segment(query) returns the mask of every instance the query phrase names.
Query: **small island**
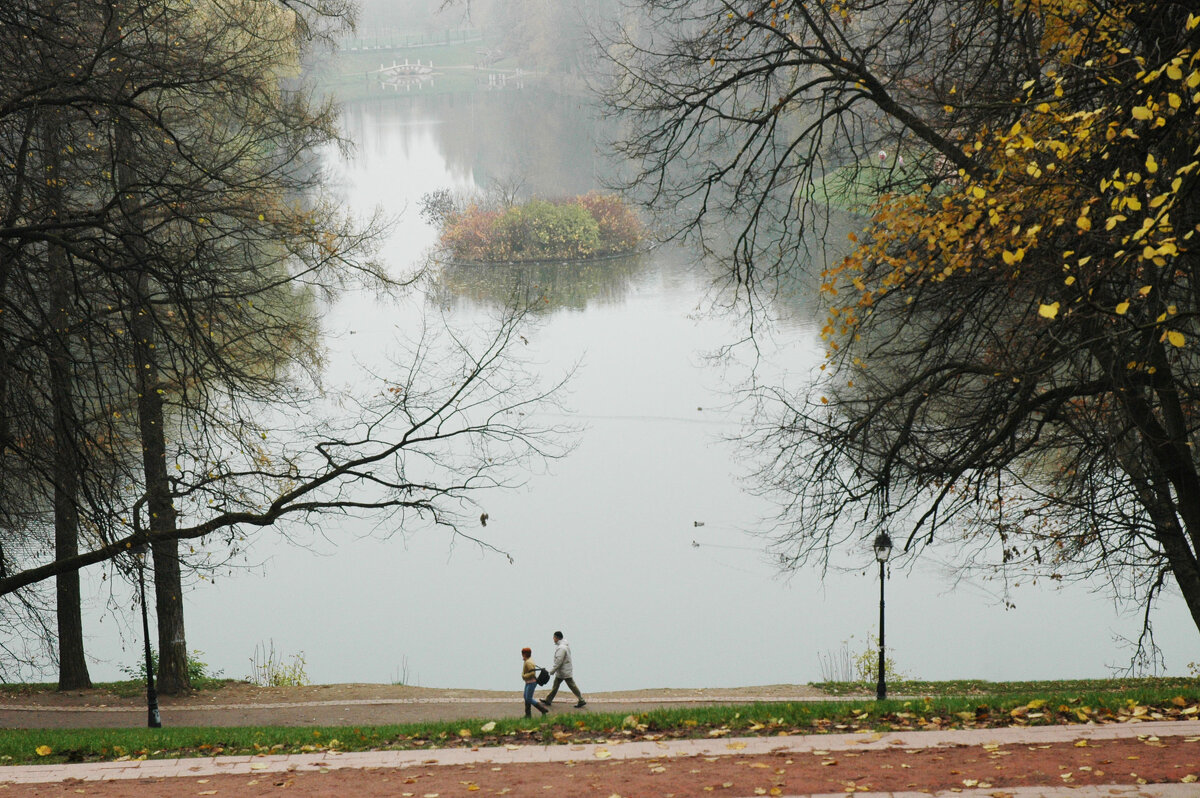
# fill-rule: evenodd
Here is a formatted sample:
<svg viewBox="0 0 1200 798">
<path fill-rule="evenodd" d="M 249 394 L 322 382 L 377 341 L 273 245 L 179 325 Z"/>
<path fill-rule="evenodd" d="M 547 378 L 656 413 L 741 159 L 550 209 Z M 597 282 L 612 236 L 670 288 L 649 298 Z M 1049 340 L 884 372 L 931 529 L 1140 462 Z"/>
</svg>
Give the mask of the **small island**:
<svg viewBox="0 0 1200 798">
<path fill-rule="evenodd" d="M 456 262 L 493 264 L 550 261 L 580 261 L 628 254 L 636 250 L 644 235 L 644 228 L 630 207 L 618 196 L 593 192 L 571 198 L 551 201 L 539 199 L 501 207 L 489 207 L 472 201 L 460 207 L 443 191 L 425 197 L 422 215 L 441 227 L 440 244 L 451 259 Z"/>
</svg>

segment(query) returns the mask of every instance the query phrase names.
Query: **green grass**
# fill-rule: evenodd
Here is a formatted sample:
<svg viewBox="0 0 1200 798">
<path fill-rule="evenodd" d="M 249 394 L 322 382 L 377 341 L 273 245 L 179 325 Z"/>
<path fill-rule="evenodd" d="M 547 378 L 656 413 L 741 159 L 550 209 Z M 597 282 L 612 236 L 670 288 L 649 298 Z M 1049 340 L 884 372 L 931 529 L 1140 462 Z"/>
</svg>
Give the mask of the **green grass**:
<svg viewBox="0 0 1200 798">
<path fill-rule="evenodd" d="M 1021 692 L 1010 682 L 1013 692 L 997 695 L 935 696 L 913 700 L 801 702 L 659 709 L 630 715 L 619 713 L 556 713 L 541 719 L 504 718 L 389 726 L 28 730 L 0 730 L 0 763 L 15 764 L 112 760 L 127 757 L 163 758 L 266 753 L 288 754 L 320 751 L 413 750 L 448 747 L 601 742 L 737 736 L 991 727 L 1200 717 L 1200 689 L 1194 680 L 1118 680 L 1022 683 L 1048 687 Z M 981 682 L 962 681 L 946 683 L 917 682 L 912 684 L 977 685 Z M 1105 687 L 1097 691 L 1087 687 L 1097 682 Z"/>
<path fill-rule="evenodd" d="M 145 682 L 140 680 L 126 680 L 117 682 L 98 682 L 93 684 L 93 689 L 106 691 L 120 697 L 134 697 L 144 695 L 146 689 Z M 57 683 L 18 683 L 12 684 L 0 683 L 0 695 L 17 696 L 56 692 L 58 687 Z M 193 690 L 200 691 L 218 689 L 226 685 L 240 683 L 241 680 L 222 678 L 201 677 L 190 680 Z"/>
<path fill-rule="evenodd" d="M 1054 680 L 997 682 L 970 679 L 941 681 L 899 680 L 888 682 L 888 694 L 914 696 L 1002 696 L 1036 694 L 1043 692 L 1120 693 L 1147 689 L 1186 690 L 1200 686 L 1200 680 L 1184 677 L 1158 677 L 1152 678 Z M 830 695 L 839 696 L 874 694 L 876 687 L 875 683 L 851 682 L 824 682 L 811 685 Z"/>
</svg>

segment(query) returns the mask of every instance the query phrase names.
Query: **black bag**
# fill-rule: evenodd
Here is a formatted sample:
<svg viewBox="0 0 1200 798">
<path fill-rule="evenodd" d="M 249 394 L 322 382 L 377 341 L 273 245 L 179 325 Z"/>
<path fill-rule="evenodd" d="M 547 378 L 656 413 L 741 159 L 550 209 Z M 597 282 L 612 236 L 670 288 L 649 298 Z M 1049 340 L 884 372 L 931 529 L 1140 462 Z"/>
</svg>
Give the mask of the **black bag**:
<svg viewBox="0 0 1200 798">
<path fill-rule="evenodd" d="M 546 685 L 550 679 L 550 673 L 544 668 L 539 668 L 537 672 L 536 683 L 540 686 Z"/>
</svg>

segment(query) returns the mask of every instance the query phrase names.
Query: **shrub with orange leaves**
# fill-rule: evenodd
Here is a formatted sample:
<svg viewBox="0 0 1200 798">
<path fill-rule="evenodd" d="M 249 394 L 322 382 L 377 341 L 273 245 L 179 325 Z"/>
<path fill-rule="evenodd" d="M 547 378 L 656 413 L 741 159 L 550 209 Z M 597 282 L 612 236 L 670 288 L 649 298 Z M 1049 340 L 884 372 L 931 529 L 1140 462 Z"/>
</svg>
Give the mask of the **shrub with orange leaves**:
<svg viewBox="0 0 1200 798">
<path fill-rule="evenodd" d="M 462 213 L 449 214 L 443 222 L 441 244 L 456 261 L 501 262 L 555 260 L 575 260 L 633 251 L 642 240 L 643 229 L 635 214 L 619 197 L 595 193 L 556 202 L 536 200 L 497 211 L 470 204 Z"/>
</svg>

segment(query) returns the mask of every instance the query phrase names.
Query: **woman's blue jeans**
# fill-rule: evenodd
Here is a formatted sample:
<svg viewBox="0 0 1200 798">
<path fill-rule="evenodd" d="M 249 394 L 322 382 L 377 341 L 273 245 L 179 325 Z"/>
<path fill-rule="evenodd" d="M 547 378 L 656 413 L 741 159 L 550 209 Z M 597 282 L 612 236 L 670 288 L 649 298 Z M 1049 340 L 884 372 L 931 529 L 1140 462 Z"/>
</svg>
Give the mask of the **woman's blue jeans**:
<svg viewBox="0 0 1200 798">
<path fill-rule="evenodd" d="M 524 699 L 525 709 L 527 713 L 531 710 L 534 698 L 534 693 L 537 686 L 535 682 L 531 682 L 524 685 Z"/>
</svg>

